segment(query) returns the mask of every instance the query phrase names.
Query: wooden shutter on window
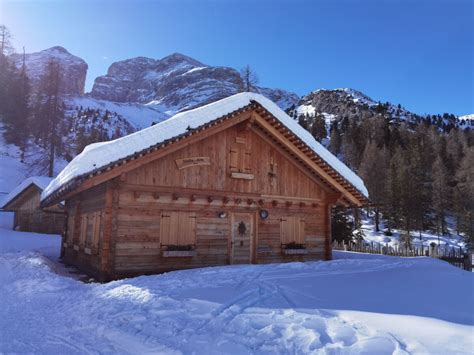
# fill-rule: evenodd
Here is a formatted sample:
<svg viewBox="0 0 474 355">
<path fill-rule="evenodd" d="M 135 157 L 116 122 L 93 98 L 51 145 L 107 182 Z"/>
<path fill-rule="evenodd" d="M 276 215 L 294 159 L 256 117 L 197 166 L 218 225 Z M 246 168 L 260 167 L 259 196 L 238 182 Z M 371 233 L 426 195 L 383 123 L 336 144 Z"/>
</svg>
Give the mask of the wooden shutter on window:
<svg viewBox="0 0 474 355">
<path fill-rule="evenodd" d="M 163 212 L 162 214 L 160 226 L 160 240 L 161 244 L 166 245 L 170 245 L 170 226 L 171 218 L 170 213 L 167 213 Z"/>
<path fill-rule="evenodd" d="M 87 232 L 87 214 L 82 214 L 81 217 L 81 225 L 80 232 L 79 245 L 84 246 L 86 238 Z"/>
<path fill-rule="evenodd" d="M 95 214 L 91 213 L 93 214 L 88 214 L 86 218 L 86 235 L 85 246 L 90 247 L 92 243 L 94 230 L 95 216 Z"/>
<path fill-rule="evenodd" d="M 235 172 L 239 171 L 239 145 L 237 144 L 232 144 L 229 154 L 229 167 L 230 171 Z"/>
<path fill-rule="evenodd" d="M 288 244 L 293 242 L 299 244 L 305 244 L 305 224 L 304 220 L 298 217 L 294 217 L 290 217 L 282 218 L 280 224 L 280 235 L 282 244 Z"/>
<path fill-rule="evenodd" d="M 163 212 L 162 215 L 160 228 L 161 244 L 164 245 L 195 245 L 196 241 L 195 225 L 196 217 L 195 213 L 183 212 Z"/>
<path fill-rule="evenodd" d="M 281 218 L 280 223 L 280 232 L 281 244 L 287 244 L 291 242 L 291 241 L 290 234 L 291 236 L 290 229 L 290 223 L 288 219 L 289 218 Z"/>
<path fill-rule="evenodd" d="M 98 211 L 92 214 L 91 219 L 92 223 L 91 224 L 91 237 L 89 242 L 88 245 L 91 249 L 96 250 L 98 249 L 100 238 L 101 228 L 102 216 L 102 212 Z"/>
<path fill-rule="evenodd" d="M 179 219 L 178 217 L 179 222 L 178 237 L 178 245 L 195 245 L 195 222 L 196 218 L 195 213 L 179 212 Z"/>
<path fill-rule="evenodd" d="M 250 140 L 247 133 L 236 137 L 234 142 L 231 146 L 229 156 L 229 168 L 231 172 L 247 173 L 251 173 L 251 151 L 249 147 Z"/>
<path fill-rule="evenodd" d="M 251 150 L 243 150 L 244 155 L 243 170 L 246 173 L 251 173 L 252 169 L 251 168 Z"/>
<path fill-rule="evenodd" d="M 295 233 L 296 243 L 301 244 L 305 244 L 305 222 L 303 219 L 299 218 L 294 218 L 296 219 L 295 224 Z"/>
</svg>

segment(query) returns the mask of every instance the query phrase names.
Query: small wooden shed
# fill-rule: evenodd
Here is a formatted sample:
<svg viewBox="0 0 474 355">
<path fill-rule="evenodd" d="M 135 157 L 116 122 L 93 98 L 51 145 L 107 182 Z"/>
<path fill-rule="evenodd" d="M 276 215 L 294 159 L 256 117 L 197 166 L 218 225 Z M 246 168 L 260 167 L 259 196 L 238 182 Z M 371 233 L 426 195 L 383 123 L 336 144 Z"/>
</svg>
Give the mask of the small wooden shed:
<svg viewBox="0 0 474 355">
<path fill-rule="evenodd" d="M 42 192 L 53 179 L 49 177 L 38 176 L 28 178 L 10 192 L 3 200 L 0 208 L 5 211 L 10 211 L 14 212 L 14 220 L 13 229 L 23 231 L 53 234 L 62 234 L 65 226 L 65 222 L 64 209 L 62 203 L 57 203 L 43 209 L 40 208 L 40 197 Z"/>
<path fill-rule="evenodd" d="M 272 102 L 261 95 L 242 93 L 196 109 L 181 113 L 159 124 L 114 141 L 90 145 L 65 168 L 42 195 L 42 205 L 46 207 L 64 200 L 67 213 L 67 229 L 63 237 L 62 258 L 101 281 L 142 274 L 160 273 L 171 270 L 240 263 L 265 263 L 331 259 L 330 208 L 336 204 L 361 206 L 368 201 L 367 191 L 361 179 L 316 141 L 310 134 Z"/>
</svg>

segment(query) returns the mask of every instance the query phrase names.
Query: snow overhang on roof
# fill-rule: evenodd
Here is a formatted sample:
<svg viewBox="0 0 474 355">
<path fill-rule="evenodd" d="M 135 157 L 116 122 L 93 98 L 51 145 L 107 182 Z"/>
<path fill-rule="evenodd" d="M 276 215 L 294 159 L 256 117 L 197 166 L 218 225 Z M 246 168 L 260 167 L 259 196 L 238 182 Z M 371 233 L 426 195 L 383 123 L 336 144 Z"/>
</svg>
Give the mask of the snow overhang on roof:
<svg viewBox="0 0 474 355">
<path fill-rule="evenodd" d="M 16 187 L 2 200 L 0 204 L 0 208 L 5 208 L 5 206 L 15 199 L 15 198 L 29 187 L 33 185 L 37 187 L 42 191 L 52 182 L 53 178 L 49 177 L 39 176 L 36 176 L 25 179 L 21 184 Z"/>
<path fill-rule="evenodd" d="M 88 178 L 105 169 L 109 170 L 114 166 L 140 154 L 150 152 L 164 143 L 218 120 L 241 111 L 256 103 L 261 106 L 304 143 L 319 157 L 358 192 L 363 198 L 368 199 L 368 192 L 361 178 L 324 147 L 307 131 L 291 118 L 273 102 L 259 94 L 246 92 L 237 94 L 195 109 L 179 113 L 167 120 L 145 129 L 109 142 L 95 143 L 88 146 L 65 167 L 61 172 L 43 191 L 41 198 L 41 203 L 47 205 L 53 200 L 58 200 Z"/>
</svg>

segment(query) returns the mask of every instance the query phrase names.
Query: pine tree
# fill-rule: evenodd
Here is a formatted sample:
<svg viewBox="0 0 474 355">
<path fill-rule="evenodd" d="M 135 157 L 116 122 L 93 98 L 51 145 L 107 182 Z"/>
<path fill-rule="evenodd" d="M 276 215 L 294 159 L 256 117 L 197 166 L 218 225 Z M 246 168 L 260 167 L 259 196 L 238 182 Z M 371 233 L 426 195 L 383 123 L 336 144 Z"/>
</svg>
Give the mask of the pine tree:
<svg viewBox="0 0 474 355">
<path fill-rule="evenodd" d="M 11 43 L 12 36 L 8 28 L 4 25 L 0 25 L 0 54 L 6 56 L 12 53 L 13 51 L 13 47 Z"/>
<path fill-rule="evenodd" d="M 0 115 L 5 127 L 5 132 L 4 136 L 7 142 L 18 145 L 24 154 L 28 135 L 28 117 L 29 95 L 30 88 L 25 66 L 24 64 L 20 71 L 15 67 L 14 63 L 9 61 L 3 54 L 0 54 Z"/>
<path fill-rule="evenodd" d="M 359 168 L 359 173 L 363 179 L 368 189 L 371 202 L 375 205 L 374 209 L 375 215 L 375 227 L 377 232 L 381 229 L 379 228 L 380 216 L 380 208 L 386 199 L 386 189 L 385 184 L 386 184 L 389 161 L 388 150 L 384 147 L 378 148 L 375 142 L 369 142 L 366 146 L 363 155 L 361 164 Z"/>
<path fill-rule="evenodd" d="M 335 207 L 332 212 L 332 217 L 331 221 L 332 225 L 331 227 L 332 235 L 332 240 L 334 241 L 347 243 L 352 241 L 352 233 L 354 229 L 354 226 L 348 215 L 347 210 L 341 207 Z"/>
<path fill-rule="evenodd" d="M 465 155 L 461 162 L 458 170 L 456 174 L 456 179 L 457 183 L 456 188 L 457 203 L 455 207 L 456 211 L 459 216 L 460 224 L 459 228 L 460 232 L 465 234 L 470 250 L 474 250 L 474 146 L 472 146 L 468 148 L 467 147 Z"/>
<path fill-rule="evenodd" d="M 433 188 L 432 197 L 433 207 L 435 215 L 436 224 L 436 228 L 438 235 L 443 235 L 447 233 L 446 220 L 447 212 L 449 207 L 450 191 L 448 184 L 448 174 L 447 169 L 444 163 L 442 158 L 438 156 L 434 163 L 432 168 L 433 182 Z"/>
<path fill-rule="evenodd" d="M 51 60 L 47 65 L 45 73 L 41 80 L 34 110 L 34 116 L 37 124 L 35 130 L 38 137 L 43 143 L 43 145 L 48 151 L 48 176 L 53 176 L 54 169 L 55 156 L 61 152 L 57 150 L 61 145 L 61 129 L 64 119 L 64 107 L 60 92 L 60 86 L 61 68 L 58 62 Z"/>
</svg>

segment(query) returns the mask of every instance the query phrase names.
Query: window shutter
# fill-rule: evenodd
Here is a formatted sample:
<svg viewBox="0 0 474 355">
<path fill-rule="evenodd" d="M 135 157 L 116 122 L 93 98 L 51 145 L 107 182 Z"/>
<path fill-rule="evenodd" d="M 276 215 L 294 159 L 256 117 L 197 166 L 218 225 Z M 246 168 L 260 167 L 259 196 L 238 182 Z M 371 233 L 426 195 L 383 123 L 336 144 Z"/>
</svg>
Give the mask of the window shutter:
<svg viewBox="0 0 474 355">
<path fill-rule="evenodd" d="M 81 217 L 81 227 L 80 232 L 79 245 L 83 246 L 85 243 L 86 236 L 87 232 L 87 214 L 82 214 Z"/>
<path fill-rule="evenodd" d="M 178 239 L 178 245 L 195 245 L 195 223 L 196 217 L 195 213 L 179 212 L 179 223 L 178 228 L 179 226 Z"/>
<path fill-rule="evenodd" d="M 170 215 L 169 213 L 162 213 L 162 215 L 160 227 L 160 241 L 162 245 L 168 245 L 170 244 L 169 239 L 170 241 L 170 224 L 171 220 Z"/>
<path fill-rule="evenodd" d="M 298 232 L 296 235 L 296 243 L 301 244 L 305 244 L 305 221 L 302 219 L 297 218 L 296 220 L 298 228 Z"/>
<path fill-rule="evenodd" d="M 290 224 L 288 219 L 286 218 L 282 218 L 280 221 L 280 234 L 281 244 L 288 244 L 290 241 Z"/>
<path fill-rule="evenodd" d="M 195 245 L 196 241 L 196 233 L 195 228 L 196 214 L 187 212 L 167 212 L 162 214 L 161 224 L 160 228 L 161 242 L 162 245 Z"/>
<path fill-rule="evenodd" d="M 239 149 L 238 145 L 234 144 L 233 144 L 230 149 L 229 158 L 229 167 L 230 171 L 238 171 L 239 163 Z"/>
<path fill-rule="evenodd" d="M 252 169 L 251 168 L 251 151 L 249 150 L 245 150 L 244 153 L 244 158 L 243 169 L 245 173 L 251 173 Z"/>
<path fill-rule="evenodd" d="M 287 217 L 280 220 L 280 238 L 282 244 L 288 244 L 293 242 L 299 244 L 305 244 L 305 224 L 304 220 L 297 217 L 291 217 Z"/>
<path fill-rule="evenodd" d="M 102 218 L 102 212 L 95 212 L 94 214 L 93 233 L 92 243 L 91 247 L 94 249 L 98 249 L 100 239 L 100 235 Z"/>
</svg>

